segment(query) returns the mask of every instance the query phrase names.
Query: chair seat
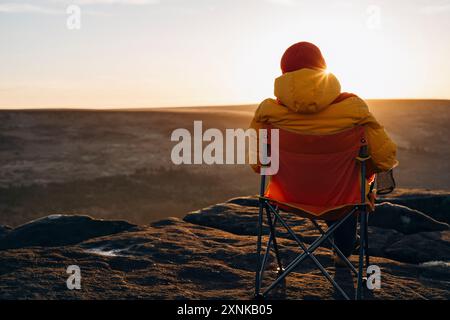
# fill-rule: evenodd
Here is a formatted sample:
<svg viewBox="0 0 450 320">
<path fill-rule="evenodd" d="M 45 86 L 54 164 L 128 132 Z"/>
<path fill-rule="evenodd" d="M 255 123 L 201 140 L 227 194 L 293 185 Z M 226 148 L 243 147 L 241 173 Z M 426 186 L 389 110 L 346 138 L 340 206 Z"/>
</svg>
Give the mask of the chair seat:
<svg viewBox="0 0 450 320">
<path fill-rule="evenodd" d="M 286 203 L 278 201 L 269 197 L 261 197 L 261 199 L 264 199 L 277 206 L 282 210 L 286 212 L 291 213 L 304 218 L 319 220 L 334 221 L 339 220 L 347 214 L 356 206 L 361 205 L 361 203 L 355 204 L 347 204 L 335 207 L 324 207 L 295 203 Z"/>
</svg>

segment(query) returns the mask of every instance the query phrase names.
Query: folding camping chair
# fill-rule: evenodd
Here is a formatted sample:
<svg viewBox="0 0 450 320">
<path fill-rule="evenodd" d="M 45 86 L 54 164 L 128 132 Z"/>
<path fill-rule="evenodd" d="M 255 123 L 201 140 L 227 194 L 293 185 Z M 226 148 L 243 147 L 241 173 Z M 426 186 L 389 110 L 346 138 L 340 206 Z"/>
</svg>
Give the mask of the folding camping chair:
<svg viewBox="0 0 450 320">
<path fill-rule="evenodd" d="M 366 162 L 369 158 L 364 126 L 357 126 L 353 128 L 332 135 L 303 135 L 279 129 L 279 171 L 271 177 L 266 189 L 266 175 L 261 176 L 257 238 L 257 266 L 255 284 L 255 298 L 263 298 L 292 272 L 305 258 L 310 258 L 328 280 L 345 299 L 349 299 L 348 295 L 330 275 L 314 254 L 315 250 L 325 242 L 329 244 L 357 277 L 356 299 L 362 299 L 364 261 L 369 266 L 367 226 L 369 202 L 366 197 L 366 177 L 371 177 Z M 330 237 L 344 222 L 359 211 L 359 226 L 360 240 L 358 269 L 345 257 Z M 321 235 L 308 246 L 300 235 L 296 234 L 283 218 L 281 210 L 310 219 Z M 277 223 L 281 224 L 303 252 L 283 267 L 277 243 L 276 230 Z M 278 265 L 277 279 L 263 290 L 262 285 L 265 269 L 272 248 Z M 267 222 L 270 232 L 265 252 L 262 257 L 262 239 L 264 210 L 266 214 Z M 319 225 L 318 220 L 336 220 L 326 231 Z M 267 145 L 270 145 L 270 135 L 267 136 Z"/>
</svg>

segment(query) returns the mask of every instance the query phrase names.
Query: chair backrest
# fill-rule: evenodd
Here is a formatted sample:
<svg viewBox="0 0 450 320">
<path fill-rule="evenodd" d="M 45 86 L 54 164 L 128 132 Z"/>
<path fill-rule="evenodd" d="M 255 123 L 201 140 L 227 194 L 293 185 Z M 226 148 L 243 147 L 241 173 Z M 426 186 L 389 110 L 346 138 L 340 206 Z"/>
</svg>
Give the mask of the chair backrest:
<svg viewBox="0 0 450 320">
<path fill-rule="evenodd" d="M 323 135 L 305 135 L 279 129 L 279 169 L 277 174 L 271 177 L 265 192 L 265 197 L 272 199 L 281 203 L 288 204 L 317 216 L 337 208 L 361 203 L 361 166 L 357 158 L 362 147 L 367 145 L 364 127 L 358 126 L 335 134 Z M 267 127 L 268 130 L 276 127 Z M 268 140 L 270 144 L 270 134 Z"/>
</svg>

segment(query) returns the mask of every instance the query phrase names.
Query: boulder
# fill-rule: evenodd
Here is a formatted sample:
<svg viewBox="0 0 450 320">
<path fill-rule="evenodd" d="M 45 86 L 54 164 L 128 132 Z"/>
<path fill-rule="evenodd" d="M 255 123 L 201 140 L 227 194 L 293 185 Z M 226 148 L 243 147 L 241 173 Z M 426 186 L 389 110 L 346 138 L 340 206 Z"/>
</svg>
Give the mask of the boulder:
<svg viewBox="0 0 450 320">
<path fill-rule="evenodd" d="M 450 195 L 448 192 L 426 191 L 407 191 L 401 190 L 400 195 L 382 198 L 379 202 L 387 202 L 404 206 L 424 213 L 436 220 L 450 224 Z"/>
<path fill-rule="evenodd" d="M 46 247 L 50 247 L 61 246 L 79 243 L 85 240 L 106 235 L 117 233 L 136 228 L 136 226 L 124 221 L 106 221 L 94 219 L 88 216 L 78 215 L 51 215 L 46 217 L 35 220 L 8 231 L 4 235 L 0 240 L 0 250 L 35 246 Z"/>
<path fill-rule="evenodd" d="M 421 232 L 449 230 L 449 225 L 446 223 L 437 221 L 424 213 L 420 211 L 402 205 L 394 204 L 388 202 L 384 202 L 376 205 L 376 209 L 373 214 L 370 215 L 369 220 L 369 225 L 382 228 L 396 230 L 404 234 L 411 234 Z"/>
<path fill-rule="evenodd" d="M 11 228 L 7 226 L 0 225 L 0 239 L 5 236 L 6 236 L 7 233 L 10 232 Z"/>
</svg>

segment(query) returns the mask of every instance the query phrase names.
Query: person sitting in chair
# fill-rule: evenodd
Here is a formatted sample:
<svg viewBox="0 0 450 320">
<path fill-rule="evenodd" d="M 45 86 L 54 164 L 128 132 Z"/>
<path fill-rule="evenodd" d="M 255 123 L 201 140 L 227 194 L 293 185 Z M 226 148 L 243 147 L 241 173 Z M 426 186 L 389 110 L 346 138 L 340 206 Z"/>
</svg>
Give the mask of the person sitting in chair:
<svg viewBox="0 0 450 320">
<path fill-rule="evenodd" d="M 250 126 L 257 131 L 267 125 L 272 125 L 278 128 L 302 134 L 320 135 L 333 134 L 357 126 L 364 126 L 368 143 L 370 159 L 368 166 L 369 172 L 374 173 L 388 171 L 397 165 L 396 154 L 396 145 L 389 137 L 384 129 L 370 112 L 366 103 L 355 94 L 342 92 L 339 81 L 332 73 L 328 73 L 325 60 L 319 48 L 310 42 L 299 42 L 288 48 L 281 59 L 281 70 L 283 74 L 275 80 L 274 92 L 277 99 L 266 99 L 259 105 Z M 357 240 L 357 221 L 356 216 L 348 220 L 337 229 L 333 241 L 346 257 L 350 256 L 355 248 Z M 344 266 L 343 261 L 334 253 L 335 266 Z M 259 172 L 259 165 L 253 165 L 254 172 Z M 367 195 L 373 204 L 374 194 Z M 330 225 L 334 222 L 326 222 Z"/>
</svg>

